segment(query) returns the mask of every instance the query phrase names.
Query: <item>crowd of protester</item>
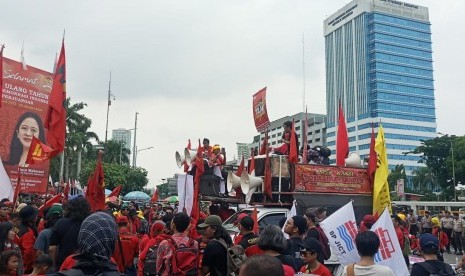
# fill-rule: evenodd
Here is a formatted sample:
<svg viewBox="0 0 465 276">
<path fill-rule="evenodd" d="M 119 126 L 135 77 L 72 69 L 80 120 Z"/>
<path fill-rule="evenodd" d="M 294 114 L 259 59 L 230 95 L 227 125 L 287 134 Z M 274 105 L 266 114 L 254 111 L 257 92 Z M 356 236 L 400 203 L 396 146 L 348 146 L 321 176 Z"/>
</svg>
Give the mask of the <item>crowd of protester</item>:
<svg viewBox="0 0 465 276">
<path fill-rule="evenodd" d="M 108 203 L 107 209 L 91 212 L 90 205 L 83 196 L 72 196 L 65 204 L 56 203 L 46 208 L 38 207 L 38 202 L 21 203 L 15 208 L 7 198 L 0 201 L 0 275 L 212 275 L 259 275 L 264 272 L 273 275 L 293 275 L 297 273 L 328 276 L 333 274 L 324 264 L 331 254 L 327 238 L 319 224 L 326 218 L 326 209 L 315 208 L 286 220 L 282 220 L 280 225 L 266 225 L 258 234 L 255 230 L 257 221 L 245 213 L 240 214 L 235 222 L 238 232 L 233 234 L 222 225 L 234 212 L 226 204 L 209 206 L 203 210 L 198 222 L 183 212 L 178 212 L 176 206 L 159 203 L 140 205 L 132 202 L 119 205 Z M 440 216 L 431 216 L 428 212 L 420 219 L 410 210 L 398 210 L 392 217 L 398 241 L 409 267 L 409 254 L 421 255 L 426 261 L 411 266 L 411 275 L 433 275 L 437 273 L 456 273 L 451 267 L 443 262 L 442 253 L 454 251 L 457 255 L 462 255 L 465 222 L 446 211 Z M 394 275 L 391 268 L 375 264 L 374 257 L 381 245 L 378 236 L 370 230 L 376 219 L 370 215 L 365 215 L 359 226 L 359 232 L 355 239 L 355 244 L 361 258 L 359 262 L 344 267 L 344 275 Z M 461 258 L 458 268 L 462 267 L 465 263 Z"/>
</svg>

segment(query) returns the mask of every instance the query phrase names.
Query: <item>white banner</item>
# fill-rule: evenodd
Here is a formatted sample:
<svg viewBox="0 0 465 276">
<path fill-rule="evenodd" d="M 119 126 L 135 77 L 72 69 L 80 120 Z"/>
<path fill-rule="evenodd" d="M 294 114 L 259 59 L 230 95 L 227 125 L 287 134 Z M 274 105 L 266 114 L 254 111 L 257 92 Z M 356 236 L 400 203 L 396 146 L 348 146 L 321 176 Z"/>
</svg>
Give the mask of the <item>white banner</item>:
<svg viewBox="0 0 465 276">
<path fill-rule="evenodd" d="M 13 201 L 13 196 L 14 192 L 11 183 L 10 179 L 7 174 L 3 165 L 3 163 L 0 156 L 0 199 L 7 198 L 11 201 Z"/>
<path fill-rule="evenodd" d="M 188 215 L 190 216 L 192 210 L 193 204 L 193 176 L 191 175 L 182 174 L 178 174 L 177 181 L 178 199 L 179 203 L 178 208 L 178 212 L 182 212 L 184 208 L 185 208 Z"/>
<path fill-rule="evenodd" d="M 375 261 L 377 264 L 384 265 L 390 267 L 393 271 L 395 275 L 409 275 L 409 272 L 405 262 L 399 242 L 391 219 L 389 211 L 386 208 L 381 216 L 371 228 L 371 230 L 377 234 L 380 239 L 380 247 L 378 252 L 375 256 Z"/>
<path fill-rule="evenodd" d="M 283 234 L 286 239 L 289 239 L 289 235 L 288 234 L 284 232 L 284 229 L 288 220 L 297 215 L 296 208 L 296 202 L 294 199 L 292 207 L 290 211 L 287 216 L 286 221 L 283 226 L 282 229 Z"/>
<path fill-rule="evenodd" d="M 345 265 L 359 262 L 360 260 L 355 244 L 355 237 L 358 233 L 352 201 L 349 203 L 337 210 L 337 211 L 320 223 L 320 225 L 327 237 L 333 253 L 335 253 L 342 265 Z"/>
</svg>

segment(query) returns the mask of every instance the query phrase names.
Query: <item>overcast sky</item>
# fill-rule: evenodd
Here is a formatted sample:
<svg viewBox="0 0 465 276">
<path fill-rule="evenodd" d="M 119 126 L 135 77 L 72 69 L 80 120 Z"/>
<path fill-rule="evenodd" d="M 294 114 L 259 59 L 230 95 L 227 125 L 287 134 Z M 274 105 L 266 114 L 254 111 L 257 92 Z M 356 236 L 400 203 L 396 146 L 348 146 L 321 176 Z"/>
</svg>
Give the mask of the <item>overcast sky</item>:
<svg viewBox="0 0 465 276">
<path fill-rule="evenodd" d="M 161 179 L 169 177 L 178 171 L 174 157 L 175 150 L 183 150 L 189 137 L 195 146 L 199 138 L 208 137 L 213 144 L 217 143 L 226 148 L 229 160 L 236 155 L 236 142 L 251 142 L 256 132 L 252 116 L 252 95 L 263 87 L 268 86 L 267 102 L 269 117 L 273 120 L 302 111 L 302 95 L 304 78 L 306 85 L 306 104 L 310 112 L 325 113 L 325 78 L 323 20 L 349 2 L 345 0 L 309 0 L 179 1 L 26 1 L 3 1 L 0 10 L 0 43 L 6 44 L 5 57 L 20 60 L 21 46 L 24 40 L 26 62 L 32 66 L 51 71 L 60 46 L 63 30 L 66 29 L 67 94 L 74 102 L 81 101 L 88 103 L 85 114 L 93 120 L 92 129 L 104 140 L 109 71 L 112 72 L 112 92 L 116 98 L 110 108 L 109 137 L 113 128 L 134 128 L 135 111 L 139 112 L 137 143 L 139 149 L 153 146 L 154 149 L 139 152 L 138 165 L 147 169 L 151 187 L 161 183 Z M 465 134 L 463 85 L 465 57 L 463 50 L 463 38 L 465 1 L 459 0 L 442 1 L 412 0 L 408 2 L 429 7 L 432 30 L 436 109 L 438 131 L 459 135 Z M 304 58 L 302 40 L 305 35 Z M 305 61 L 305 79 L 303 72 L 303 61 Z"/>
</svg>

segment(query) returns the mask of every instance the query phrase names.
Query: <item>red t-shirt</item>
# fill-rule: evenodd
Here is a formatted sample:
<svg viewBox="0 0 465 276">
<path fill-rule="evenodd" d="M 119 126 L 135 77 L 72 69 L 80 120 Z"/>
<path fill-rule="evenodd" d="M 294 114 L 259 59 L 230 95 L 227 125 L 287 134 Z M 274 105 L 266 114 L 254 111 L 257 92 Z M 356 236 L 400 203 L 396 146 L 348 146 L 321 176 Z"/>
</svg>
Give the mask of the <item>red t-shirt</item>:
<svg viewBox="0 0 465 276">
<path fill-rule="evenodd" d="M 300 272 L 310 274 L 312 274 L 324 276 L 330 276 L 332 275 L 328 268 L 322 264 L 320 263 L 316 270 L 310 270 L 310 268 L 308 268 L 308 265 L 303 266 L 300 270 Z"/>
<path fill-rule="evenodd" d="M 138 256 L 139 250 L 139 239 L 134 235 L 130 234 L 126 228 L 121 228 L 119 232 L 120 232 L 120 236 L 122 251 L 123 256 L 124 254 L 124 264 L 123 262 L 123 258 L 120 252 L 120 245 L 117 243 L 113 257 L 116 261 L 119 271 L 124 271 L 126 267 L 130 267 L 133 263 L 134 257 Z"/>
</svg>

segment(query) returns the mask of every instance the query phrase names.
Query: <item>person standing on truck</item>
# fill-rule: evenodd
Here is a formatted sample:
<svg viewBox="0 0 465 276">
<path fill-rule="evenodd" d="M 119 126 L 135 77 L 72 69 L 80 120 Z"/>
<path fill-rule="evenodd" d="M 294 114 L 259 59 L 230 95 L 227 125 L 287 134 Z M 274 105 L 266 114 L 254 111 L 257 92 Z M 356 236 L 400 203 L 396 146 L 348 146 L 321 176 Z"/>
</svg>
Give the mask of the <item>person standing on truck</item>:
<svg viewBox="0 0 465 276">
<path fill-rule="evenodd" d="M 296 152 L 299 152 L 298 138 L 296 133 L 292 131 L 292 122 L 290 121 L 285 121 L 283 125 L 283 129 L 284 129 L 283 133 L 282 138 L 281 137 L 283 143 L 282 145 L 278 147 L 273 149 L 273 150 L 275 154 L 284 155 L 288 155 L 289 153 L 291 136 L 293 133 L 296 137 Z"/>
<path fill-rule="evenodd" d="M 296 215 L 287 221 L 284 227 L 284 232 L 289 235 L 289 239 L 287 241 L 287 247 L 283 254 L 289 255 L 295 258 L 296 265 L 296 269 L 299 270 L 304 264 L 303 260 L 300 257 L 300 252 L 303 247 L 303 241 L 302 237 L 307 229 L 307 220 L 302 216 Z"/>
<path fill-rule="evenodd" d="M 226 161 L 224 156 L 222 154 L 220 145 L 216 144 L 212 147 L 212 152 L 208 157 L 208 163 L 209 167 L 211 167 L 213 171 L 213 174 L 219 177 L 220 179 L 219 188 L 220 194 L 225 194 L 226 189 L 225 188 L 225 182 L 221 172 L 222 168 Z"/>
</svg>

